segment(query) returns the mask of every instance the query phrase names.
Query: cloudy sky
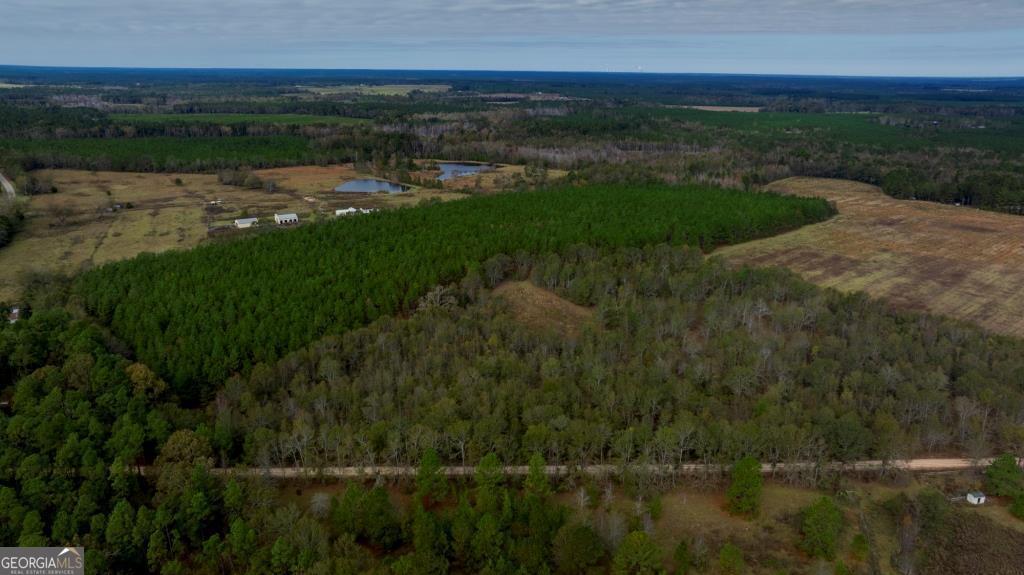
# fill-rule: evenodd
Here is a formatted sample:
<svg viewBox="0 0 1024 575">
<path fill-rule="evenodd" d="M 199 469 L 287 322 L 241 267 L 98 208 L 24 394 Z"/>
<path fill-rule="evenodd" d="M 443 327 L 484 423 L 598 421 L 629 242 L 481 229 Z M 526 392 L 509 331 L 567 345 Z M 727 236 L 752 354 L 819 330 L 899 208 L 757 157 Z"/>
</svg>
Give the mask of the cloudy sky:
<svg viewBox="0 0 1024 575">
<path fill-rule="evenodd" d="M 1024 76 L 1024 0 L 0 0 L 0 64 L 91 66 L 458 69 L 767 73 L 880 75 Z"/>
</svg>

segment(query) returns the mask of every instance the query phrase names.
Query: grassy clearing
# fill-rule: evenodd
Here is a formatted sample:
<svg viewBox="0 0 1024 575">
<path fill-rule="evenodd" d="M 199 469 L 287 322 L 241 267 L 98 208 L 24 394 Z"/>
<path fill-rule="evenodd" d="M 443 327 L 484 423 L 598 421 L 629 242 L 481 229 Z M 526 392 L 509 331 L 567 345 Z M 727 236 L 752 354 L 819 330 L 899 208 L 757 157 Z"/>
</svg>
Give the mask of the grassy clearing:
<svg viewBox="0 0 1024 575">
<path fill-rule="evenodd" d="M 232 124 L 270 124 L 293 125 L 316 125 L 320 124 L 335 125 L 354 125 L 372 123 L 368 119 L 344 117 L 340 116 L 325 116 L 298 114 L 238 114 L 198 113 L 196 114 L 112 114 L 108 117 L 117 122 L 132 123 L 167 124 L 185 123 Z"/>
<path fill-rule="evenodd" d="M 594 310 L 577 305 L 547 290 L 541 288 L 528 281 L 513 281 L 500 284 L 493 293 L 507 301 L 515 318 L 531 328 L 542 330 L 550 330 L 570 338 L 577 337 L 587 323 L 593 320 Z"/>
<path fill-rule="evenodd" d="M 761 266 L 770 265 L 788 267 L 815 284 L 847 291 L 862 291 L 908 309 L 923 310 L 970 321 L 1000 334 L 1024 336 L 1024 299 L 1019 297 L 1020 286 L 1024 284 L 1024 250 L 1020 241 L 1024 234 L 1024 218 L 955 206 L 892 199 L 873 186 L 853 182 L 811 178 L 792 178 L 771 184 L 773 191 L 826 198 L 836 203 L 840 215 L 828 221 L 775 237 L 724 248 L 716 253 L 738 263 Z"/>
</svg>

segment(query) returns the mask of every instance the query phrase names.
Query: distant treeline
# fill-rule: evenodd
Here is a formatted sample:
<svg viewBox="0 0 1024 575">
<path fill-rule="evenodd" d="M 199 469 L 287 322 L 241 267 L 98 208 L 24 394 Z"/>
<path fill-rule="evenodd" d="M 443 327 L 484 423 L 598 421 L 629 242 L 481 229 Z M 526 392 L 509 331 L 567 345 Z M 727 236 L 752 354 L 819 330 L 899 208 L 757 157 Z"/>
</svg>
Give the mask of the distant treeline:
<svg viewBox="0 0 1024 575">
<path fill-rule="evenodd" d="M 365 127 L 339 127 L 326 129 L 322 135 L 317 127 L 307 127 L 308 135 L 233 136 L 229 135 L 209 136 L 224 133 L 218 125 L 164 125 L 153 128 L 156 133 L 180 132 L 182 137 L 164 136 L 143 136 L 126 138 L 11 139 L 0 141 L 0 156 L 26 170 L 53 168 L 129 171 L 205 172 L 243 167 L 261 168 L 286 165 L 325 164 L 372 160 L 378 157 L 388 157 L 393 154 L 412 155 L 417 147 L 414 140 L 406 134 L 378 132 Z M 273 126 L 250 126 L 252 132 L 275 131 Z"/>
<path fill-rule="evenodd" d="M 208 396 L 212 385 L 259 362 L 269 362 L 326 334 L 366 324 L 377 318 L 412 309 L 416 301 L 436 284 L 457 279 L 495 253 L 553 252 L 581 242 L 599 246 L 637 246 L 665 242 L 704 248 L 770 235 L 830 217 L 833 208 L 822 200 L 749 193 L 705 187 L 629 187 L 603 186 L 506 194 L 386 212 L 180 252 L 142 256 L 82 274 L 75 288 L 91 313 L 131 345 L 141 359 L 194 401 Z"/>
</svg>

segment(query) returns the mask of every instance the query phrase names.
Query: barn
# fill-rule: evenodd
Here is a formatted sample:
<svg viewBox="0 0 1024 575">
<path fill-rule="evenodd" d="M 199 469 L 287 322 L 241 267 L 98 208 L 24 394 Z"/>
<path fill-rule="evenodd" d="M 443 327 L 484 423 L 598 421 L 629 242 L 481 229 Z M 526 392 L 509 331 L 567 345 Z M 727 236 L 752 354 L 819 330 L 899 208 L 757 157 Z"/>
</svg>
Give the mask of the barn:
<svg viewBox="0 0 1024 575">
<path fill-rule="evenodd" d="M 284 213 L 282 214 L 275 214 L 275 220 L 276 224 L 281 225 L 296 224 L 300 221 L 296 213 Z"/>
</svg>

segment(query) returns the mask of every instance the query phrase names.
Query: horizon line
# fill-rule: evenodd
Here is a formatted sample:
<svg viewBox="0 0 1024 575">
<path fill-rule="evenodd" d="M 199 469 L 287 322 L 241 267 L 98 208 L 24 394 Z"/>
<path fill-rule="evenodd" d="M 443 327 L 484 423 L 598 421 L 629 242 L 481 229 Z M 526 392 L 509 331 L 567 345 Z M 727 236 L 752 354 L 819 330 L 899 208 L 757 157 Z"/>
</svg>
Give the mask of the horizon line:
<svg viewBox="0 0 1024 575">
<path fill-rule="evenodd" d="M 578 74 L 612 75 L 659 76 L 717 76 L 740 77 L 769 77 L 859 79 L 971 80 L 986 81 L 996 80 L 1011 81 L 1024 81 L 1024 75 L 990 76 L 930 75 L 888 75 L 822 74 L 775 72 L 674 72 L 631 70 L 537 70 L 515 69 L 463 68 L 305 68 L 283 67 L 215 66 L 185 66 L 165 67 L 101 65 L 93 66 L 38 65 L 26 64 L 0 64 L 0 69 L 92 70 L 103 71 L 205 71 L 209 72 L 226 71 L 238 72 L 253 71 L 337 72 L 370 72 L 475 73 Z"/>
</svg>

